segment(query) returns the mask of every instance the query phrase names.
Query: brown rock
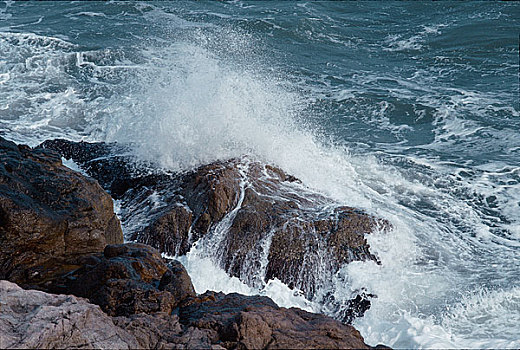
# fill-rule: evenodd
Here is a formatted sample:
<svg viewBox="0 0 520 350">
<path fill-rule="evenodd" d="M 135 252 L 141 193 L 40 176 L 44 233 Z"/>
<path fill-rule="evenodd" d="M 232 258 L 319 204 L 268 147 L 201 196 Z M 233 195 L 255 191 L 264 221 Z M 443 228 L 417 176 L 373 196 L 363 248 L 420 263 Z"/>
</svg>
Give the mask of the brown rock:
<svg viewBox="0 0 520 350">
<path fill-rule="evenodd" d="M 181 255 L 187 253 L 195 241 L 230 274 L 253 286 L 261 286 L 270 279 L 276 278 L 291 287 L 303 291 L 307 299 L 313 299 L 319 287 L 327 284 L 342 265 L 353 261 L 376 260 L 364 236 L 377 228 L 390 228 L 389 222 L 374 217 L 358 209 L 342 206 L 304 186 L 299 180 L 278 168 L 243 158 L 211 163 L 184 174 L 147 174 L 143 171 L 132 172 L 131 168 L 140 168 L 139 164 L 127 165 L 124 171 L 118 171 L 126 160 L 121 157 L 115 157 L 113 169 L 105 160 L 100 166 L 97 159 L 85 157 L 82 147 L 103 148 L 103 144 L 82 145 L 56 140 L 46 142 L 45 146 L 59 150 L 76 160 L 80 161 L 91 175 L 112 184 L 119 182 L 127 184 L 118 189 L 117 196 L 122 200 L 124 224 L 135 229 L 129 234 L 130 239 L 145 243 L 171 255 Z M 346 315 L 344 320 L 351 320 L 351 315 L 362 315 L 362 311 L 369 307 L 367 302 Z M 136 213 L 148 213 L 139 217 L 139 223 L 135 222 Z M 97 172 L 102 167 L 103 174 Z"/>
<path fill-rule="evenodd" d="M 159 284 L 158 289 L 167 291 L 171 293 L 177 301 L 181 302 L 188 298 L 197 296 L 190 278 L 185 268 L 180 262 L 174 260 L 168 264 L 168 269 L 163 275 L 161 279 Z"/>
<path fill-rule="evenodd" d="M 134 336 L 139 344 L 139 347 L 145 349 L 169 349 L 176 348 L 175 345 L 180 343 L 179 336 L 184 332 L 180 324 L 176 315 L 171 316 L 167 313 L 157 313 L 150 315 L 141 313 L 125 317 L 113 317 L 113 323 Z"/>
<path fill-rule="evenodd" d="M 100 348 L 187 349 L 225 349 L 328 348 L 369 348 L 354 328 L 322 315 L 313 314 L 297 309 L 278 308 L 268 297 L 254 296 L 250 297 L 237 294 L 209 293 L 192 299 L 189 305 L 181 306 L 178 315 L 161 312 L 150 314 L 141 313 L 126 316 L 110 317 L 104 314 L 99 307 L 88 303 L 83 299 L 68 295 L 54 295 L 32 290 L 24 290 L 10 282 L 0 280 L 0 348 Z"/>
<path fill-rule="evenodd" d="M 273 336 L 273 332 L 270 326 L 259 313 L 249 312 L 241 312 L 238 317 L 237 324 L 237 337 L 239 342 L 247 349 L 265 349 L 270 342 Z"/>
<path fill-rule="evenodd" d="M 193 214 L 190 209 L 184 206 L 176 205 L 167 212 L 161 215 L 146 228 L 142 234 L 138 231 L 134 232 L 131 238 L 143 243 L 152 245 L 161 251 L 176 255 L 182 255 L 189 251 L 193 239 L 186 233 L 190 232 L 193 222 Z"/>
<path fill-rule="evenodd" d="M 357 260 L 378 260 L 370 251 L 365 236 L 379 225 L 389 225 L 385 221 L 377 219 L 357 209 L 337 205 L 330 200 L 306 188 L 295 178 L 286 174 L 280 169 L 255 162 L 234 159 L 226 162 L 219 162 L 198 168 L 195 172 L 185 175 L 181 193 L 192 210 L 192 229 L 185 231 L 184 238 L 167 247 L 159 237 L 167 236 L 166 231 L 157 236 L 157 231 L 144 231 L 143 235 L 149 245 L 158 246 L 173 254 L 183 252 L 187 239 L 192 243 L 201 236 L 203 244 L 207 241 L 221 265 L 227 272 L 251 285 L 260 285 L 270 279 L 277 278 L 286 284 L 304 291 L 308 298 L 313 298 L 317 286 L 329 280 L 342 264 Z M 223 229 L 218 226 L 227 220 L 224 231 L 215 236 L 215 232 Z M 175 237 L 182 236 L 176 226 Z M 193 193 L 196 200 L 189 201 Z M 194 203 L 206 203 L 196 207 Z M 199 224 L 200 219 L 206 224 Z"/>
<path fill-rule="evenodd" d="M 139 313 L 171 312 L 173 308 L 186 298 L 196 296 L 191 280 L 183 266 L 177 262 L 172 262 L 173 271 L 168 268 L 156 250 L 143 244 L 135 243 L 129 243 L 122 245 L 110 245 L 105 248 L 104 255 L 92 256 L 91 262 L 87 262 L 79 269 L 66 276 L 62 292 L 71 293 L 75 295 L 88 298 L 91 302 L 100 306 L 108 314 L 112 316 L 132 315 Z"/>
<path fill-rule="evenodd" d="M 324 315 L 314 314 L 295 308 L 288 309 L 277 307 L 268 297 L 254 296 L 245 296 L 234 293 L 226 295 L 222 293 L 207 293 L 188 306 L 180 308 L 180 322 L 186 326 L 204 330 L 211 330 L 211 342 L 219 344 L 227 348 L 279 349 L 286 348 L 300 349 L 319 348 L 369 348 L 364 342 L 362 336 L 351 326 L 343 324 Z"/>
<path fill-rule="evenodd" d="M 216 162 L 202 167 L 185 177 L 182 192 L 188 205 L 194 213 L 194 230 L 202 234 L 207 232 L 213 224 L 218 222 L 236 206 L 240 193 L 239 175 L 237 178 L 237 170 L 235 162 L 227 163 Z"/>
<path fill-rule="evenodd" d="M 0 279 L 7 279 L 27 287 L 31 286 L 43 289 L 55 276 L 77 268 L 77 258 L 87 254 L 102 251 L 107 243 L 122 243 L 123 238 L 119 221 L 114 214 L 112 200 L 103 190 L 96 181 L 71 170 L 62 165 L 60 157 L 53 152 L 40 149 L 32 149 L 0 138 L 0 226 Z"/>
</svg>

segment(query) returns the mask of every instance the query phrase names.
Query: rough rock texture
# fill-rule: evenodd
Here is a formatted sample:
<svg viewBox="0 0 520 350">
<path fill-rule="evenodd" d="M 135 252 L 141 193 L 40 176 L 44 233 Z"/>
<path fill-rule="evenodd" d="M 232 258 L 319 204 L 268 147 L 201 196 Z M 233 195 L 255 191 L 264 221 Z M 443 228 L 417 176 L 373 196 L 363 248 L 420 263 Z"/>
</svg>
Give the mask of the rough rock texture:
<svg viewBox="0 0 520 350">
<path fill-rule="evenodd" d="M 176 314 L 160 312 L 151 314 L 140 313 L 128 316 L 109 317 L 97 306 L 90 304 L 84 299 L 68 295 L 55 295 L 33 290 L 24 290 L 9 281 L 0 281 L 0 348 L 112 348 L 125 349 L 132 348 L 155 349 L 219 349 L 342 348 L 369 348 L 354 328 L 322 315 L 313 314 L 297 309 L 278 308 L 268 297 L 246 296 L 237 294 L 207 293 L 199 297 L 189 298 Z"/>
<path fill-rule="evenodd" d="M 191 279 L 186 270 L 184 266 L 178 261 L 172 260 L 168 265 L 168 269 L 163 275 L 161 279 L 159 284 L 158 289 L 170 292 L 179 303 L 187 299 L 196 295 Z"/>
<path fill-rule="evenodd" d="M 172 261 L 167 265 L 155 249 L 141 243 L 117 244 L 121 239 L 121 227 L 99 226 L 104 214 L 113 219 L 111 202 L 95 182 L 65 168 L 54 154 L 42 149 L 33 150 L 0 140 L 2 163 L 0 189 L 0 233 L 2 273 L 13 280 L 20 278 L 25 286 L 77 295 L 52 295 L 41 291 L 24 290 L 9 281 L 0 281 L 0 348 L 152 348 L 156 349 L 189 348 L 225 349 L 264 348 L 368 348 L 360 335 L 354 328 L 322 315 L 311 314 L 301 310 L 280 308 L 267 297 L 207 292 L 197 297 L 187 272 L 179 262 Z M 113 191 L 126 203 L 142 204 L 142 195 L 175 189 L 170 196 L 161 196 L 162 204 L 154 203 L 150 222 L 155 223 L 167 213 L 182 209 L 194 215 L 187 232 L 178 229 L 179 236 L 191 242 L 198 233 L 204 245 L 216 241 L 216 252 L 225 257 L 222 241 L 217 240 L 220 231 L 225 239 L 242 208 L 247 206 L 247 189 L 262 189 L 249 174 L 257 163 L 232 161 L 213 165 L 213 170 L 199 177 L 191 174 L 143 174 L 122 183 L 110 175 L 110 161 L 104 174 Z M 122 168 L 112 174 L 137 174 L 124 162 L 118 162 Z M 276 198 L 282 197 L 275 184 L 271 200 L 272 207 L 277 208 Z M 284 175 L 274 168 L 258 165 L 264 170 Z M 229 171 L 229 182 L 217 175 Z M 230 177 L 237 170 L 240 176 L 238 183 Z M 267 221 L 275 230 L 277 221 Z M 270 176 L 264 185 L 271 188 Z M 94 305 L 76 296 L 85 296 Z M 283 181 L 294 182 L 293 178 L 287 177 Z"/>
<path fill-rule="evenodd" d="M 67 295 L 55 295 L 33 290 L 24 290 L 15 284 L 4 280 L 0 282 L 0 348 L 27 348 L 31 349 L 54 348 L 70 348 L 127 349 L 136 348 L 140 345 L 130 333 L 114 325 L 110 317 L 103 313 L 98 306 L 89 304 L 86 300 Z"/>
<path fill-rule="evenodd" d="M 78 267 L 78 258 L 87 254 L 102 251 L 106 244 L 122 243 L 123 238 L 119 220 L 114 214 L 112 199 L 99 185 L 95 180 L 88 178 L 62 165 L 60 157 L 54 152 L 40 148 L 32 150 L 27 146 L 13 143 L 0 137 L 0 279 L 7 279 L 27 287 L 35 287 L 44 288 L 56 276 Z"/>
<path fill-rule="evenodd" d="M 180 321 L 183 325 L 210 331 L 206 334 L 212 343 L 217 343 L 226 348 L 269 349 L 306 348 L 368 348 L 360 334 L 351 326 L 343 324 L 324 315 L 314 314 L 295 308 L 287 309 L 278 307 L 269 298 L 258 296 L 249 297 L 234 293 L 228 295 L 210 292 L 201 296 L 199 300 L 179 310 Z"/>
<path fill-rule="evenodd" d="M 64 280 L 62 292 L 70 293 L 79 296 L 88 298 L 91 302 L 98 305 L 108 314 L 112 316 L 124 316 L 142 313 L 164 312 L 169 313 L 184 299 L 196 296 L 191 280 L 183 266 L 177 262 L 172 262 L 171 266 L 173 270 L 169 269 L 156 250 L 143 244 L 135 243 L 129 243 L 122 245 L 109 245 L 104 249 L 104 254 L 92 255 L 85 261 L 83 266 L 67 275 Z"/>
<path fill-rule="evenodd" d="M 114 197 L 122 200 L 123 220 L 130 233 L 130 238 L 153 246 L 161 251 L 176 255 L 186 254 L 197 239 L 204 250 L 213 256 L 227 272 L 251 285 L 261 285 L 269 279 L 277 278 L 289 286 L 302 290 L 308 298 L 314 297 L 317 288 L 327 283 L 342 264 L 357 260 L 378 260 L 370 251 L 365 236 L 377 227 L 389 227 L 388 222 L 373 217 L 357 209 L 341 206 L 302 185 L 298 180 L 275 167 L 244 159 L 233 159 L 202 166 L 191 172 L 172 175 L 152 172 L 145 166 L 134 163 L 118 145 L 76 143 L 64 140 L 45 141 L 42 147 L 55 149 L 65 157 L 74 159 L 93 177 L 99 179 Z M 148 225 L 141 226 L 133 222 L 139 213 L 147 213 Z"/>
</svg>

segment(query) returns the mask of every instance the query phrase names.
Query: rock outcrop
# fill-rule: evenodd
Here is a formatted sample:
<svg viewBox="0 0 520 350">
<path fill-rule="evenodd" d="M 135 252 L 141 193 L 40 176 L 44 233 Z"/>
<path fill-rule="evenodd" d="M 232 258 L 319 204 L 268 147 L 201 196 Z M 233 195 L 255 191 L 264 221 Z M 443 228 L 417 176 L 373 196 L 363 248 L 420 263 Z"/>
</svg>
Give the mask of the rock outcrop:
<svg viewBox="0 0 520 350">
<path fill-rule="evenodd" d="M 353 348 L 357 349 L 368 348 L 360 334 L 351 326 L 343 324 L 324 315 L 314 314 L 295 308 L 287 309 L 278 307 L 269 298 L 257 296 L 249 297 L 234 293 L 228 295 L 210 292 L 199 297 L 202 302 L 195 302 L 188 306 L 180 309 L 179 315 L 181 323 L 186 326 L 205 330 L 210 341 L 215 342 L 226 348 L 238 349 L 274 349 L 303 348 L 307 349 L 324 348 Z"/>
<path fill-rule="evenodd" d="M 57 276 L 77 268 L 79 259 L 83 256 L 91 253 L 103 251 L 106 244 L 122 243 L 123 237 L 119 221 L 114 213 L 112 200 L 94 179 L 88 178 L 62 165 L 61 158 L 54 152 L 40 148 L 33 150 L 26 146 L 13 143 L 0 137 L 0 229 L 0 279 L 7 279 L 26 287 L 45 288 Z"/>
<path fill-rule="evenodd" d="M 148 244 L 173 256 L 187 253 L 196 240 L 230 274 L 256 287 L 270 279 L 277 278 L 289 286 L 303 291 L 308 298 L 312 298 L 319 287 L 327 283 L 342 264 L 358 260 L 378 260 L 370 251 L 365 235 L 377 228 L 389 227 L 389 223 L 353 208 L 342 206 L 302 185 L 299 180 L 275 167 L 244 158 L 212 163 L 186 173 L 176 174 L 159 173 L 142 164 L 135 163 L 124 149 L 116 145 L 79 143 L 63 140 L 54 140 L 43 143 L 41 147 L 54 149 L 64 156 L 77 162 L 93 177 L 99 180 L 112 195 L 122 201 L 122 219 L 129 232 L 129 239 Z M 139 212 L 147 215 L 140 217 L 140 225 L 134 221 Z"/>
<path fill-rule="evenodd" d="M 0 281 L 0 348 L 149 348 L 160 349 L 183 348 L 231 349 L 258 348 L 368 348 L 360 334 L 353 327 L 327 317 L 295 309 L 280 308 L 268 297 L 208 292 L 197 297 L 187 272 L 179 262 L 164 260 L 156 249 L 141 243 L 122 244 L 121 229 L 112 209 L 112 202 L 95 181 L 64 167 L 57 155 L 42 148 L 32 149 L 0 139 L 0 154 L 3 161 L 0 168 L 0 276 L 38 290 L 25 290 L 8 281 Z M 366 242 L 362 241 L 363 219 L 377 221 L 361 212 L 334 207 L 331 212 L 325 211 L 323 197 L 313 194 L 302 197 L 296 180 L 277 169 L 254 162 L 233 160 L 208 166 L 186 174 L 149 173 L 143 168 L 133 170 L 128 159 L 118 158 L 116 168 L 102 151 L 107 147 L 98 145 L 92 165 L 104 163 L 102 183 L 130 209 L 149 209 L 142 197 L 160 193 L 162 204 L 153 205 L 146 228 L 134 231 L 152 239 L 152 228 L 172 241 L 171 249 L 180 250 L 182 239 L 190 244 L 197 238 L 204 244 L 215 244 L 215 249 L 226 261 L 228 252 L 269 247 L 265 252 L 270 260 L 271 246 L 257 243 L 296 230 L 290 229 L 292 220 L 301 220 L 311 226 L 314 234 L 323 236 L 323 242 L 330 245 L 328 252 L 338 259 L 344 254 L 332 248 L 336 241 L 361 250 Z M 299 246 L 314 247 L 305 240 L 320 237 L 301 235 Z M 268 227 L 273 234 L 268 238 L 258 231 L 260 227 Z M 247 261 L 254 261 L 247 253 L 240 264 L 239 276 Z M 224 239 L 244 240 L 243 245 L 216 239 L 220 234 Z M 191 216 L 186 227 L 178 225 L 186 220 L 183 210 Z M 356 255 L 351 250 L 343 259 L 348 262 Z M 336 226 L 330 226 L 330 213 L 334 213 Z M 334 230 L 346 230 L 347 240 Z M 311 205 L 318 208 L 318 215 L 311 213 Z M 349 219 L 343 225 L 341 215 L 347 215 Z M 119 182 L 115 174 L 128 177 Z M 360 222 L 351 220 L 358 214 Z M 52 291 L 61 295 L 49 294 L 43 291 Z M 157 226 L 163 219 L 164 227 Z M 92 157 L 86 152 L 83 157 Z"/>
<path fill-rule="evenodd" d="M 192 298 L 175 314 L 161 312 L 150 314 L 142 313 L 125 316 L 111 317 L 103 313 L 98 306 L 90 304 L 84 299 L 69 295 L 55 295 L 33 290 L 24 290 L 9 281 L 0 281 L 0 348 L 65 348 L 172 349 L 232 349 L 345 348 L 368 349 L 362 337 L 352 326 L 345 325 L 326 316 L 308 313 L 302 310 L 279 308 L 269 298 L 209 292 L 199 297 Z"/>
</svg>

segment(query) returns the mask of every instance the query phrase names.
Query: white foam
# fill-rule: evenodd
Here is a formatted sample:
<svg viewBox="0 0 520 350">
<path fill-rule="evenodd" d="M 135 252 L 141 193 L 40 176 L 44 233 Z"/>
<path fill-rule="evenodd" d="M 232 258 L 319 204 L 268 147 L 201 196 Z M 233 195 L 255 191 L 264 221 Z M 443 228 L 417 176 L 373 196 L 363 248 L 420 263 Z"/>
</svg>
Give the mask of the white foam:
<svg viewBox="0 0 520 350">
<path fill-rule="evenodd" d="M 264 295 L 270 297 L 277 304 L 284 307 L 297 307 L 309 311 L 317 311 L 318 307 L 304 298 L 302 294 L 290 289 L 277 279 L 268 281 L 262 288 L 256 289 L 247 285 L 235 277 L 231 277 L 222 269 L 217 265 L 211 257 L 208 257 L 207 252 L 200 250 L 197 244 L 184 256 L 174 257 L 178 260 L 185 266 L 192 280 L 194 286 L 197 293 L 201 294 L 207 291 L 214 291 L 228 293 L 236 292 L 246 295 Z"/>
<path fill-rule="evenodd" d="M 70 159 L 66 159 L 62 157 L 61 160 L 62 160 L 62 164 L 67 167 L 86 176 L 88 176 L 88 174 L 82 169 L 80 167 L 74 160 Z"/>
<path fill-rule="evenodd" d="M 80 12 L 67 15 L 69 16 L 79 16 L 96 17 L 106 17 L 105 13 L 97 12 L 84 11 Z"/>
<path fill-rule="evenodd" d="M 386 39 L 387 47 L 383 48 L 386 51 L 408 51 L 413 50 L 417 51 L 423 49 L 428 36 L 433 35 L 438 35 L 442 33 L 440 29 L 447 26 L 447 24 L 439 24 L 423 25 L 421 31 L 414 35 L 412 35 L 407 38 L 404 37 L 407 35 L 399 34 L 389 35 Z"/>
<path fill-rule="evenodd" d="M 364 289 L 377 295 L 367 315 L 356 323 L 370 344 L 385 343 L 392 346 L 419 347 L 445 346 L 449 347 L 466 344 L 478 344 L 479 339 L 473 339 L 442 323 L 441 316 L 446 305 L 456 305 L 458 293 L 472 285 L 474 272 L 481 269 L 482 278 L 496 268 L 508 275 L 508 259 L 514 268 L 518 263 L 509 256 L 494 261 L 492 266 L 485 255 L 504 247 L 489 245 L 496 237 L 483 222 L 480 210 L 451 192 L 451 187 L 459 191 L 462 185 L 456 182 L 440 187 L 436 176 L 443 176 L 442 181 L 449 179 L 449 167 L 426 159 L 407 158 L 414 166 L 428 171 L 421 180 L 406 176 L 398 169 L 390 165 L 383 165 L 372 155 L 357 156 L 338 146 L 325 146 L 309 131 L 296 122 L 304 111 L 305 100 L 273 75 L 258 74 L 261 67 L 236 65 L 234 60 L 227 61 L 209 47 L 193 42 L 176 42 L 169 47 L 150 51 L 153 76 L 142 76 L 140 82 L 144 87 L 133 103 L 134 113 L 125 112 L 112 119 L 108 130 L 108 139 L 136 143 L 138 152 L 142 157 L 173 169 L 183 169 L 213 161 L 247 154 L 275 164 L 302 179 L 305 183 L 345 204 L 363 208 L 390 221 L 395 228 L 390 233 L 369 235 L 369 242 L 383 264 L 356 262 L 344 267 L 330 284 L 323 286 L 323 293 L 333 290 L 335 299 L 345 302 L 357 291 Z M 261 290 L 256 290 L 215 271 L 211 257 L 195 249 L 182 261 L 188 265 L 198 290 L 211 289 L 249 293 L 267 293 L 284 306 L 295 303 L 288 288 L 277 281 L 270 282 Z M 482 344 L 507 346 L 512 337 L 494 342 L 481 338 Z M 478 101 L 468 95 L 456 104 L 470 106 Z M 458 138 L 473 127 L 463 120 Z M 447 110 L 441 126 L 448 127 L 449 115 Z M 240 52 L 240 43 L 228 43 L 229 46 Z M 478 190 L 487 195 L 487 184 Z M 422 89 L 420 85 L 402 87 Z"/>
</svg>

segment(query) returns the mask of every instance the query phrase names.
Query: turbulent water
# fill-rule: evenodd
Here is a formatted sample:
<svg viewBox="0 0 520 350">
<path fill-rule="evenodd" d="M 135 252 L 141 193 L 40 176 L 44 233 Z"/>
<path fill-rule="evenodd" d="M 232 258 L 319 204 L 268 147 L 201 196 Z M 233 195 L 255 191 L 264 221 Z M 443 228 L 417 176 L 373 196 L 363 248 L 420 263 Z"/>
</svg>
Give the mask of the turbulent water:
<svg viewBox="0 0 520 350">
<path fill-rule="evenodd" d="M 52 137 L 132 143 L 137 156 L 171 170 L 186 169 L 218 159 L 245 155 L 278 165 L 316 191 L 389 220 L 394 228 L 391 232 L 370 234 L 369 242 L 382 263 L 358 262 L 344 266 L 328 284 L 338 300 L 347 300 L 353 290 L 364 288 L 378 296 L 365 316 L 354 322 L 368 343 L 410 348 L 520 348 L 520 162 L 519 49 L 520 5 L 516 3 L 385 3 L 257 1 L 249 2 L 173 2 L 169 3 L 75 2 L 8 2 L 0 4 L 0 134 L 8 139 L 33 145 Z M 281 305 L 298 305 L 334 316 L 334 309 L 302 299 L 276 280 L 257 291 L 234 278 L 229 278 L 201 253 L 200 245 L 182 259 L 189 269 L 199 293 L 207 289 L 269 294 Z"/>
</svg>

